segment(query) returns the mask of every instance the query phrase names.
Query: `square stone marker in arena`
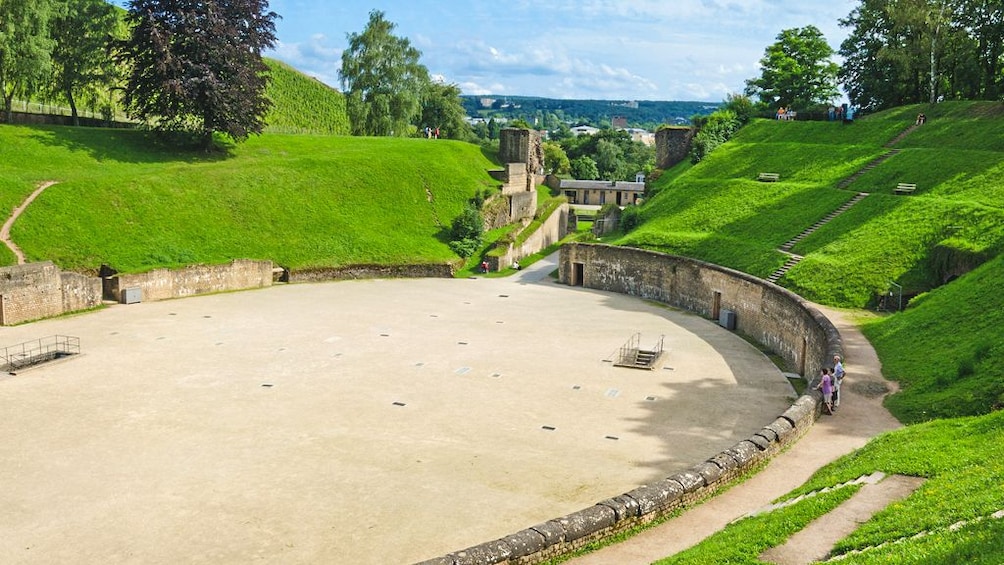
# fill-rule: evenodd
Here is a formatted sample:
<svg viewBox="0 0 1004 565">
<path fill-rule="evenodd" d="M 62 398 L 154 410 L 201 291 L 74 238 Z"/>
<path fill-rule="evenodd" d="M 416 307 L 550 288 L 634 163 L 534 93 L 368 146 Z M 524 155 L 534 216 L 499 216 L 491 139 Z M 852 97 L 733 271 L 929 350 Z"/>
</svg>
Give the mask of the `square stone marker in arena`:
<svg viewBox="0 0 1004 565">
<path fill-rule="evenodd" d="M 759 351 L 711 321 L 631 297 L 536 281 L 525 272 L 513 279 L 372 280 L 296 285 L 170 301 L 113 306 L 102 311 L 0 329 L 3 344 L 21 343 L 43 335 L 77 335 L 81 353 L 68 360 L 0 377 L 0 509 L 0 554 L 4 563 L 411 563 L 497 538 L 580 509 L 693 465 L 749 436 L 788 408 L 795 394 L 781 372 Z M 643 347 L 662 339 L 665 351 L 651 371 L 614 366 L 617 352 L 637 334 Z"/>
</svg>

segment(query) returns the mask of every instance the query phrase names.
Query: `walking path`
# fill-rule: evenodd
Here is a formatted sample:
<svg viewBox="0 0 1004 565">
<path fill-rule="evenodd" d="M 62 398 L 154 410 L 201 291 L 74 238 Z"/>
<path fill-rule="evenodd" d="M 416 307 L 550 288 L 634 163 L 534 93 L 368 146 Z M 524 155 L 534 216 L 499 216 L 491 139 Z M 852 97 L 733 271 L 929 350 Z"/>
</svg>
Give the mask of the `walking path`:
<svg viewBox="0 0 1004 565">
<path fill-rule="evenodd" d="M 10 238 L 10 231 L 14 223 L 24 211 L 43 191 L 57 183 L 57 181 L 47 181 L 40 184 L 18 207 L 14 209 L 11 215 L 6 221 L 0 229 L 0 240 L 10 249 L 17 259 L 17 264 L 21 265 L 25 263 L 25 257 L 22 251 Z"/>
<path fill-rule="evenodd" d="M 805 482 L 813 473 L 826 464 L 861 447 L 873 436 L 901 426 L 882 405 L 883 396 L 894 391 L 894 384 L 884 380 L 877 354 L 851 320 L 852 314 L 816 305 L 818 309 L 832 321 L 842 335 L 847 373 L 841 392 L 841 405 L 835 415 L 821 417 L 808 433 L 787 451 L 777 456 L 757 475 L 681 515 L 618 544 L 610 546 L 568 562 L 577 565 L 604 565 L 615 562 L 621 565 L 648 564 L 691 547 L 734 521 L 765 506 Z"/>
</svg>

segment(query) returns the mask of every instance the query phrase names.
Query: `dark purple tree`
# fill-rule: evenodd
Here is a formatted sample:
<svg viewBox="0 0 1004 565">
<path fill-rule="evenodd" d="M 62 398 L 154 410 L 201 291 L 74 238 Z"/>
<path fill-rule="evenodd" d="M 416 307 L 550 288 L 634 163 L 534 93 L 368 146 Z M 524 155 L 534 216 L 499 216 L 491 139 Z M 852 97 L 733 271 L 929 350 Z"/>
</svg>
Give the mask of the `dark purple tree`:
<svg viewBox="0 0 1004 565">
<path fill-rule="evenodd" d="M 129 68 L 125 89 L 125 105 L 131 116 L 151 124 L 155 129 L 193 134 L 208 149 L 212 145 L 214 132 L 224 133 L 237 142 L 246 140 L 250 134 L 260 134 L 264 127 L 264 117 L 270 105 L 265 93 L 268 77 L 261 53 L 275 44 L 275 20 L 279 16 L 268 10 L 268 0 L 131 0 L 127 19 L 131 28 L 131 37 L 121 44 L 119 57 Z"/>
</svg>

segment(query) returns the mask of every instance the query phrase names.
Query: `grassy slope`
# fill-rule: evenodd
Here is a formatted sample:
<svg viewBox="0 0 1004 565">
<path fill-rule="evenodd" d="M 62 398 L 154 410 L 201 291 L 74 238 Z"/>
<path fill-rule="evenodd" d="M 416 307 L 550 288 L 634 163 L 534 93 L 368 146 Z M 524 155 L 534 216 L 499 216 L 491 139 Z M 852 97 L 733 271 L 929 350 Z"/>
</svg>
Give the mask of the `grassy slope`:
<svg viewBox="0 0 1004 565">
<path fill-rule="evenodd" d="M 159 150 L 140 132 L 47 127 L 43 128 L 0 126 L 0 146 L 4 147 L 5 166 L 0 173 L 0 204 L 11 209 L 42 180 L 61 181 L 38 198 L 15 225 L 11 235 L 31 259 L 49 259 L 69 269 L 94 270 L 104 263 L 125 272 L 197 262 L 223 262 L 235 257 L 268 259 L 293 268 L 368 263 L 448 262 L 458 259 L 446 245 L 443 232 L 473 193 L 496 184 L 485 171 L 493 166 L 475 146 L 457 142 L 380 138 L 268 135 L 252 139 L 236 148 L 230 158 Z"/>
<path fill-rule="evenodd" d="M 881 436 L 863 448 L 823 468 L 803 486 L 788 495 L 787 499 L 840 484 L 877 471 L 923 477 L 928 481 L 912 495 L 880 512 L 836 545 L 835 554 L 845 554 L 854 550 L 866 550 L 859 554 L 849 554 L 842 564 L 995 564 L 1004 562 L 1004 519 L 985 519 L 1004 508 L 1004 438 L 1004 411 L 987 416 L 937 421 L 913 426 Z M 833 498 L 850 487 L 843 487 L 773 512 L 736 522 L 688 551 L 661 561 L 660 565 L 706 563 L 758 564 L 757 556 L 766 548 L 779 544 L 840 501 Z M 948 528 L 957 523 L 965 524 L 954 531 Z M 926 531 L 933 535 L 913 537 Z M 898 542 L 879 548 L 886 542 Z"/>
<path fill-rule="evenodd" d="M 806 259 L 788 273 L 781 283 L 809 299 L 838 306 L 863 307 L 898 283 L 910 294 L 927 290 L 940 282 L 929 267 L 932 249 L 949 238 L 960 239 L 971 249 L 996 255 L 1004 246 L 1004 146 L 996 132 L 1002 121 L 993 114 L 999 104 L 945 104 L 926 109 L 930 121 L 896 146 L 903 151 L 858 179 L 846 190 L 835 190 L 838 183 L 887 150 L 883 146 L 911 124 L 917 107 L 879 114 L 848 127 L 837 123 L 757 121 L 703 162 L 666 182 L 642 212 L 645 223 L 618 243 L 695 256 L 765 277 L 785 260 L 775 249 L 860 191 L 872 196 L 797 245 L 793 251 Z M 896 197 L 891 190 L 899 182 L 917 182 L 919 189 L 913 197 Z M 753 179 L 762 171 L 780 172 L 781 182 L 761 184 Z"/>
<path fill-rule="evenodd" d="M 266 131 L 272 133 L 297 133 L 347 135 L 350 131 L 344 96 L 339 92 L 315 79 L 307 76 L 281 62 L 270 59 L 264 59 L 269 68 L 270 78 L 267 94 L 273 105 L 265 119 L 267 126 Z"/>
</svg>

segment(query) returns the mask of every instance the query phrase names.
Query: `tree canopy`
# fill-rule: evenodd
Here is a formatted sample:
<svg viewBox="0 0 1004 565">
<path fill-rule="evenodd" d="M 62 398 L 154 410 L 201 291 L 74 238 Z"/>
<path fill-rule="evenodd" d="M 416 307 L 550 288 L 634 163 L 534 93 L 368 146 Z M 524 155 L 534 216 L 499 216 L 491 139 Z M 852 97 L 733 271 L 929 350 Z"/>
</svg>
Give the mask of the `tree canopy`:
<svg viewBox="0 0 1004 565">
<path fill-rule="evenodd" d="M 260 53 L 275 44 L 275 13 L 268 11 L 267 0 L 210 0 L 199 2 L 180 0 L 131 0 L 128 19 L 132 29 L 131 37 L 121 45 L 120 59 L 128 64 L 129 71 L 125 87 L 125 104 L 131 116 L 153 123 L 159 129 L 193 133 L 208 147 L 212 142 L 214 132 L 223 132 L 236 141 L 243 141 L 251 134 L 260 134 L 264 126 L 263 119 L 270 104 L 265 94 L 267 68 Z"/>
<path fill-rule="evenodd" d="M 838 97 L 837 78 L 839 66 L 830 59 L 834 53 L 819 29 L 811 25 L 806 27 L 783 30 L 777 37 L 777 42 L 767 47 L 760 61 L 761 76 L 747 81 L 746 95 L 757 97 L 764 106 L 782 105 L 799 108 L 828 103 Z"/>
<path fill-rule="evenodd" d="M 350 46 L 342 52 L 342 67 L 339 73 L 347 100 L 347 108 L 354 135 L 407 136 L 413 131 L 413 122 L 420 112 L 422 96 L 429 81 L 427 68 L 419 62 L 421 52 L 413 47 L 408 39 L 393 35 L 395 24 L 387 20 L 383 12 L 374 9 L 369 15 L 369 20 L 363 32 L 346 34 Z"/>
<path fill-rule="evenodd" d="M 51 55 L 53 43 L 49 33 L 49 22 L 57 7 L 52 0 L 1 0 L 0 5 L 0 93 L 3 97 L 5 121 L 9 122 L 11 118 L 13 97 L 18 96 L 28 96 L 41 90 L 48 76 L 51 66 Z"/>
<path fill-rule="evenodd" d="M 74 124 L 78 124 L 77 95 L 103 84 L 110 84 L 114 78 L 116 69 L 109 53 L 109 46 L 118 26 L 119 17 L 115 7 L 102 0 L 68 0 L 66 7 L 51 21 L 51 32 L 54 42 L 52 54 L 53 66 L 53 81 L 49 88 L 69 103 Z"/>
<path fill-rule="evenodd" d="M 840 78 L 852 102 L 863 107 L 879 109 L 910 103 L 933 102 L 943 99 L 999 99 L 1004 90 L 1004 3 L 990 0 L 862 0 L 849 16 L 840 20 L 840 25 L 851 29 L 839 52 L 845 61 L 840 71 Z"/>
</svg>

